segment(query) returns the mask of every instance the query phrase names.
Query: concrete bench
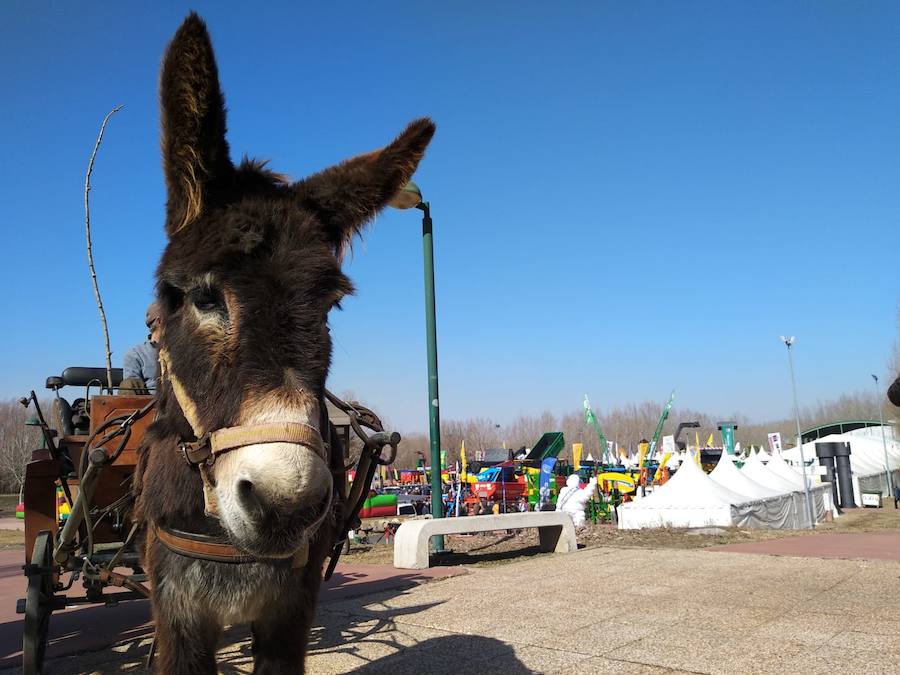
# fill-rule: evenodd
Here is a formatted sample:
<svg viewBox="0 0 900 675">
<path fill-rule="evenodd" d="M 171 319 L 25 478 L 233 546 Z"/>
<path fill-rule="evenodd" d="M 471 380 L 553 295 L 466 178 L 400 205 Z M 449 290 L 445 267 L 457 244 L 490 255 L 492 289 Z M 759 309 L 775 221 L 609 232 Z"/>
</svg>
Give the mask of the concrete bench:
<svg viewBox="0 0 900 675">
<path fill-rule="evenodd" d="M 541 512 L 529 512 L 405 521 L 397 530 L 394 541 L 394 567 L 405 569 L 424 569 L 429 567 L 429 545 L 431 537 L 440 535 L 515 529 L 537 528 L 539 533 L 540 550 L 544 552 L 571 552 L 577 550 L 576 534 L 571 516 L 564 512 L 545 511 Z"/>
</svg>

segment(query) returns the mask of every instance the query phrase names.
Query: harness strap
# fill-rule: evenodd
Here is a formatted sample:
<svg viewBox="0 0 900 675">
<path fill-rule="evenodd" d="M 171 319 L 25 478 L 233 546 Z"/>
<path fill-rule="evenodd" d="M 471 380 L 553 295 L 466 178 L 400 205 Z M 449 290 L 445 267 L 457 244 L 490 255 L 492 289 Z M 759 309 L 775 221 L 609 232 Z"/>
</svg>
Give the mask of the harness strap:
<svg viewBox="0 0 900 675">
<path fill-rule="evenodd" d="M 281 442 L 302 445 L 314 451 L 326 464 L 329 458 L 325 444 L 318 430 L 306 423 L 285 422 L 231 427 L 222 428 L 201 436 L 196 442 L 183 442 L 181 447 L 187 462 L 196 465 L 213 461 L 216 455 L 241 447 L 253 444 Z"/>
<path fill-rule="evenodd" d="M 156 526 L 155 533 L 160 542 L 173 552 L 188 557 L 223 563 L 237 564 L 255 562 L 275 563 L 282 562 L 286 564 L 290 564 L 291 568 L 300 568 L 306 565 L 308 557 L 308 545 L 302 546 L 292 557 L 280 558 L 263 558 L 251 555 L 230 544 L 224 537 L 186 532 Z"/>
<path fill-rule="evenodd" d="M 324 443 L 318 430 L 307 424 L 301 423 L 282 423 L 262 424 L 223 428 L 213 432 L 210 436 L 211 451 L 213 455 L 250 444 L 282 442 L 303 445 L 314 451 L 322 459 L 327 463 L 328 459 Z"/>
</svg>

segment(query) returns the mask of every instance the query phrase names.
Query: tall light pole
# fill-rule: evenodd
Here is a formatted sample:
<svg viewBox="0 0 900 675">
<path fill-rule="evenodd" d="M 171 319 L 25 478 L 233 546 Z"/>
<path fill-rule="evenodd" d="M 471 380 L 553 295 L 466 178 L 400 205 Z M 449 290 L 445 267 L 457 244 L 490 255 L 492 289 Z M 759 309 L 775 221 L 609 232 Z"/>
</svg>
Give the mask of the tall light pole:
<svg viewBox="0 0 900 675">
<path fill-rule="evenodd" d="M 870 375 L 873 379 L 876 392 L 876 402 L 878 405 L 880 416 L 881 429 L 885 466 L 885 477 L 887 489 L 887 497 L 892 497 L 893 490 L 890 475 L 890 469 L 886 441 L 883 410 L 880 400 L 881 393 L 878 387 L 878 377 L 874 374 Z"/>
<path fill-rule="evenodd" d="M 793 400 L 797 434 L 796 441 L 800 455 L 804 485 L 810 528 L 815 528 L 815 519 L 806 466 L 802 442 L 802 435 L 800 421 L 799 410 L 791 348 L 795 339 L 792 335 L 791 337 L 780 336 L 780 338 L 787 348 L 791 379 Z"/>
<path fill-rule="evenodd" d="M 429 203 L 422 200 L 422 194 L 418 186 L 410 180 L 390 202 L 391 206 L 400 209 L 417 208 L 423 212 L 422 225 L 425 297 L 429 411 L 430 459 L 432 468 L 431 477 L 431 517 L 438 518 L 444 517 L 443 510 L 441 475 L 440 432 L 437 354 L 435 298 L 432 222 Z M 433 537 L 434 552 L 442 552 L 445 548 L 443 535 L 437 535 Z"/>
</svg>

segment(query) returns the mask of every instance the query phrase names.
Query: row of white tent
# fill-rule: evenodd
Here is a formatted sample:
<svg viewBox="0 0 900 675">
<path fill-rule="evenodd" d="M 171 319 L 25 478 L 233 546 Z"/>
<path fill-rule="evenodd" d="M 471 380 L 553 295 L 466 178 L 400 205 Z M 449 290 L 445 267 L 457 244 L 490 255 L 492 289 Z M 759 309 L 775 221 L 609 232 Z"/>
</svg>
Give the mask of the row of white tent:
<svg viewBox="0 0 900 675">
<path fill-rule="evenodd" d="M 617 509 L 619 529 L 636 529 L 660 527 L 692 528 L 709 526 L 802 529 L 810 526 L 810 507 L 805 496 L 803 476 L 787 464 L 778 452 L 765 465 L 757 455 L 751 456 L 739 470 L 731 455 L 724 451 L 715 469 L 708 476 L 691 456 L 683 455 L 680 467 L 668 481 L 648 495 L 622 505 Z M 826 511 L 832 509 L 830 484 L 810 481 L 812 516 L 814 522 L 822 521 Z"/>
</svg>

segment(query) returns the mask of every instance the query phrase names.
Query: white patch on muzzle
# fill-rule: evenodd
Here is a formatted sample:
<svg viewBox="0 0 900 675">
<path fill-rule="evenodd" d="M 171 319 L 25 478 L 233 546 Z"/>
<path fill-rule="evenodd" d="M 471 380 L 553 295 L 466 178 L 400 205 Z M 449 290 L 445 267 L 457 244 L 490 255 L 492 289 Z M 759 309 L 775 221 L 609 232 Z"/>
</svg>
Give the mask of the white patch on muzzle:
<svg viewBox="0 0 900 675">
<path fill-rule="evenodd" d="M 243 543 L 250 546 L 271 530 L 278 536 L 280 530 L 297 534 L 296 546 L 302 545 L 303 541 L 321 521 L 330 499 L 332 488 L 332 475 L 326 461 L 312 449 L 302 445 L 282 442 L 271 442 L 244 446 L 218 456 L 214 468 L 219 515 L 223 525 L 239 546 Z M 303 410 L 282 408 L 276 405 L 265 406 L 258 403 L 255 407 L 256 414 L 243 416 L 242 423 L 246 425 L 279 422 L 300 422 L 319 429 L 317 404 Z M 267 553 L 289 555 L 293 552 L 286 546 L 285 550 Z"/>
</svg>

